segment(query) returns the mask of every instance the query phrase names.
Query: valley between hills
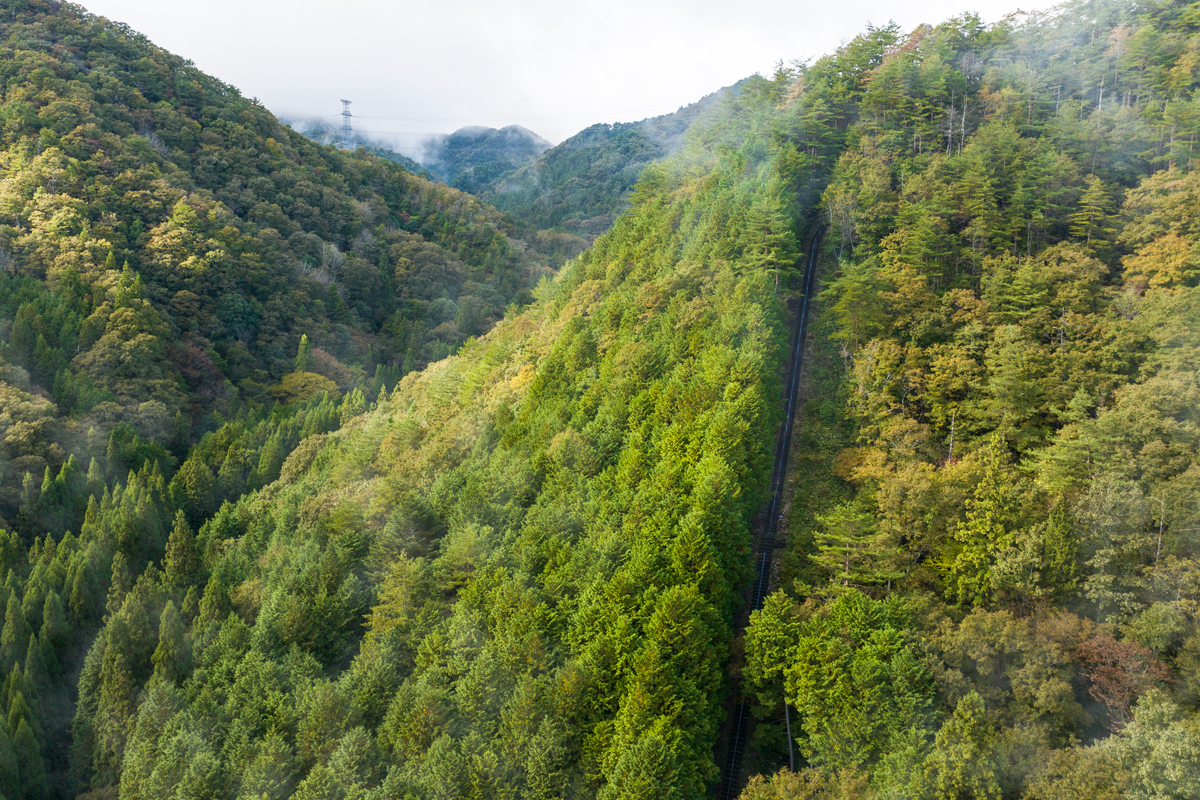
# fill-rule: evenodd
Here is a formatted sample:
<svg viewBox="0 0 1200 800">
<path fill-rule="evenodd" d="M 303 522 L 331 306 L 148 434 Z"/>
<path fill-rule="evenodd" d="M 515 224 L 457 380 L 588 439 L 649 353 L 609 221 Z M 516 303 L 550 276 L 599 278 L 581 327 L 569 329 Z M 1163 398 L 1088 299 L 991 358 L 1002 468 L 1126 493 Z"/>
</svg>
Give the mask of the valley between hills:
<svg viewBox="0 0 1200 800">
<path fill-rule="evenodd" d="M 1075 2 L 987 25 L 970 13 L 910 30 L 871 26 L 830 54 L 753 75 L 662 118 L 591 126 L 556 147 L 526 129 L 464 129 L 431 142 L 419 163 L 373 142 L 340 150 L 327 130 L 289 123 L 126 26 L 56 0 L 22 0 L 0 15 L 0 790 L 2 800 L 432 800 L 446 798 L 657 800 L 1200 798 L 1200 2 Z"/>
</svg>

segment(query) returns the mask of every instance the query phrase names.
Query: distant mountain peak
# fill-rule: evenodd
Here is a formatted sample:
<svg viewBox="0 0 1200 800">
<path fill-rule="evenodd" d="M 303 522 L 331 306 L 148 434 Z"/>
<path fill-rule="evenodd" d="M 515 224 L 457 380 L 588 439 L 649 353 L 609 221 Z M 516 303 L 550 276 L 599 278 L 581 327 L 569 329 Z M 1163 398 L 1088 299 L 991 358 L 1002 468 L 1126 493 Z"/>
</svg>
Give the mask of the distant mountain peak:
<svg viewBox="0 0 1200 800">
<path fill-rule="evenodd" d="M 552 143 L 521 125 L 510 125 L 499 129 L 477 125 L 463 127 L 450 134 L 435 136 L 425 143 L 421 163 L 449 184 L 463 190 L 477 193 L 491 185 L 504 176 L 531 162 L 552 147 Z"/>
</svg>

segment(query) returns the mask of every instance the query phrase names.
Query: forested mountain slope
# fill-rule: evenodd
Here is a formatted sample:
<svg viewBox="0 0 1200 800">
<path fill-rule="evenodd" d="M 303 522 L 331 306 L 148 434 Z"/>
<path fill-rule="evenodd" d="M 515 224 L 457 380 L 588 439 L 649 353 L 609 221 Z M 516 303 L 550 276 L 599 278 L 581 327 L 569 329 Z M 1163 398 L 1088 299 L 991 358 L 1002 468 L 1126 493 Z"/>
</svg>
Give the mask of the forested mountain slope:
<svg viewBox="0 0 1200 800">
<path fill-rule="evenodd" d="M 0 188 L 4 534 L 0 539 L 0 794 L 13 798 L 694 798 L 707 796 L 718 773 L 711 757 L 731 663 L 759 705 L 746 798 L 971 798 L 1196 797 L 1200 766 L 1198 588 L 1200 245 L 1195 140 L 1200 128 L 1200 3 L 1084 3 L 987 27 L 971 16 L 909 33 L 875 27 L 815 64 L 751 79 L 707 110 L 674 157 L 643 170 L 627 212 L 579 256 L 566 235 L 516 238 L 496 210 L 367 155 L 326 149 L 282 128 L 263 110 L 128 31 L 68 5 L 32 2 L 1 23 L 5 44 L 4 149 Z M 740 639 L 732 621 L 749 568 L 750 525 L 768 479 L 797 241 L 823 224 L 825 289 L 813 331 L 809 402 L 792 459 L 799 473 L 778 589 Z M 504 307 L 540 277 L 526 307 Z M 790 729 L 798 772 L 787 771 Z"/>
<path fill-rule="evenodd" d="M 412 176 L 378 159 L 319 147 L 278 124 L 264 109 L 123 28 L 64 5 L 34 6 L 3 23 L 5 99 L 0 208 L 0 352 L 14 420 L 39 429 L 28 441 L 9 440 L 0 515 L 12 522 L 22 473 L 59 469 L 88 433 L 125 425 L 144 438 L 173 443 L 181 455 L 192 424 L 208 425 L 243 401 L 262 402 L 291 366 L 303 333 L 319 351 L 317 371 L 348 389 L 355 371 L 390 364 L 409 370 L 441 357 L 486 328 L 553 262 L 532 243 L 513 241 L 499 214 L 468 196 Z"/>
<path fill-rule="evenodd" d="M 110 578 L 137 580 L 149 561 L 161 562 L 176 512 L 197 525 L 229 498 L 273 480 L 289 450 L 310 433 L 331 430 L 375 393 L 489 328 L 513 301 L 529 301 L 528 288 L 564 258 L 562 237 L 520 239 L 497 211 L 464 194 L 414 176 L 379 158 L 321 147 L 280 125 L 265 109 L 127 29 L 65 3 L 32 2 L 0 14 L 3 131 L 0 135 L 0 530 L 5 620 L 0 637 L 6 727 L 0 732 L 0 792 L 9 797 L 72 796 L 71 722 L 80 662 L 106 612 Z"/>
<path fill-rule="evenodd" d="M 749 626 L 746 674 L 763 704 L 756 745 L 759 770 L 787 764 L 789 721 L 804 773 L 756 779 L 743 797 L 1193 797 L 1200 794 L 1200 632 L 1196 623 L 1200 516 L 1200 226 L 1200 151 L 1200 3 L 1083 3 L 985 28 L 969 17 L 893 37 L 882 59 L 846 88 L 858 108 L 823 203 L 830 270 L 816 346 L 823 353 L 797 454 L 802 464 L 781 588 Z M 865 39 L 806 71 L 804 84 L 831 70 L 845 75 L 845 60 Z"/>
<path fill-rule="evenodd" d="M 374 144 L 367 144 L 362 147 L 370 154 L 398 164 L 406 171 L 414 175 L 431 180 L 436 180 L 436 177 L 420 164 L 412 159 L 386 147 Z"/>
<path fill-rule="evenodd" d="M 6 714 L 0 727 L 0 791 L 8 798 L 347 794 L 618 795 L 627 787 L 667 785 L 680 797 L 702 792 L 714 772 L 709 751 L 719 717 L 722 656 L 772 425 L 780 324 L 773 282 L 793 264 L 794 214 L 770 120 L 781 86 L 766 81 L 719 125 L 724 155 L 701 146 L 688 161 L 649 176 L 632 214 L 597 247 L 540 290 L 535 306 L 418 378 L 410 371 L 489 326 L 496 309 L 542 273 L 550 245 L 570 246 L 569 237 L 514 241 L 490 208 L 368 156 L 325 149 L 278 125 L 266 112 L 125 29 L 66 5 L 35 5 L 4 24 L 7 58 L 4 253 L 5 520 L 0 658 Z"/>
<path fill-rule="evenodd" d="M 534 161 L 478 187 L 477 193 L 490 203 L 537 229 L 558 229 L 592 239 L 609 228 L 620 213 L 625 210 L 636 180 L 644 168 L 673 154 L 683 146 L 686 131 L 727 95 L 739 91 L 739 85 L 712 94 L 673 113 L 636 122 L 593 125 L 543 153 Z"/>
<path fill-rule="evenodd" d="M 156 797 L 180 785 L 220 795 L 444 797 L 622 797 L 654 786 L 671 797 L 701 797 L 715 774 L 710 752 L 721 710 L 722 665 L 736 590 L 744 575 L 748 522 L 767 481 L 783 331 L 773 287 L 776 271 L 793 268 L 794 235 L 772 144 L 771 117 L 781 86 L 763 80 L 724 121 L 725 156 L 706 152 L 644 176 L 632 210 L 590 250 L 539 287 L 535 304 L 443 362 L 406 377 L 370 409 L 342 410 L 340 431 L 307 437 L 283 464 L 279 480 L 224 507 L 197 529 L 179 515 L 161 568 L 149 568 L 136 583 L 113 578 L 111 613 L 82 670 L 74 728 L 75 764 L 83 788 L 119 787 L 121 797 Z M 77 546 L 113 545 L 90 527 Z"/>
</svg>

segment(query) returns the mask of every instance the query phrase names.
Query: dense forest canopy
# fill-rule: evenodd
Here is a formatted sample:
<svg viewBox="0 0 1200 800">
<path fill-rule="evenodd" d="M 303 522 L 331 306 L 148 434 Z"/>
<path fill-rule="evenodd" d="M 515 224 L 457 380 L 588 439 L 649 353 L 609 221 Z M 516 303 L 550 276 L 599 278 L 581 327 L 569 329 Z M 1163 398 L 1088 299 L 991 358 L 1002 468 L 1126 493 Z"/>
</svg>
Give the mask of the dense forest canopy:
<svg viewBox="0 0 1200 800">
<path fill-rule="evenodd" d="M 430 182 L 364 150 L 342 152 L 304 139 L 256 104 L 124 28 L 63 2 L 20 2 L 0 21 L 0 793 L 5 798 L 700 798 L 725 788 L 714 753 L 729 698 L 753 703 L 755 722 L 739 777 L 742 798 L 1191 798 L 1200 795 L 1200 3 L 1080 2 L 987 26 L 969 15 L 911 31 L 871 27 L 833 54 L 751 78 L 684 124 L 677 153 L 644 167 L 626 199 L 621 177 L 645 133 L 615 127 L 591 132 L 601 142 L 638 145 L 610 174 L 586 159 L 541 163 L 537 197 L 521 226 L 473 196 Z M 801 249 L 818 241 L 819 293 L 793 450 L 773 592 L 742 630 L 743 592 L 768 483 Z M 584 251 L 564 219 L 616 221 Z"/>
<path fill-rule="evenodd" d="M 751 621 L 745 640 L 747 685 L 760 702 L 758 766 L 787 763 L 787 725 L 810 771 L 753 780 L 744 797 L 1194 797 L 1200 790 L 1197 599 L 1200 472 L 1197 366 L 1200 358 L 1199 98 L 1200 4 L 1084 3 L 984 26 L 970 16 L 909 32 L 877 28 L 799 74 L 797 105 L 814 120 L 854 103 L 843 150 L 820 202 L 829 268 L 815 344 L 819 363 L 795 453 L 801 460 L 779 590 Z"/>
</svg>

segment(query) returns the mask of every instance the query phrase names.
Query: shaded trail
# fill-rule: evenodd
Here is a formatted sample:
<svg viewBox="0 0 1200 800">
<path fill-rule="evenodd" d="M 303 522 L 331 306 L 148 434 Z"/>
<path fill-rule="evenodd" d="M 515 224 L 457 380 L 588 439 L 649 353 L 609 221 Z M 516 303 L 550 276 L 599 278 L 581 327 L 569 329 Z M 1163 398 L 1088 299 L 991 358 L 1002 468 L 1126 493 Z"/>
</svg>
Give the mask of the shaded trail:
<svg viewBox="0 0 1200 800">
<path fill-rule="evenodd" d="M 816 259 L 824 228 L 818 227 L 811 240 L 807 260 L 803 295 L 791 346 L 789 368 L 786 385 L 786 417 L 778 435 L 771 482 L 771 496 L 764 530 L 755 555 L 758 566 L 757 575 L 740 620 L 737 636 L 743 636 L 750 612 L 761 608 L 770 577 L 773 552 L 777 545 L 776 535 L 784 501 L 784 489 L 802 365 L 809 303 L 814 287 Z M 725 730 L 719 740 L 725 742 L 726 757 L 721 780 L 716 792 L 717 797 L 732 800 L 738 795 L 743 754 L 752 725 L 750 705 L 741 695 L 740 680 L 731 685 L 731 694 L 738 699 L 737 705 L 731 709 L 724 725 Z"/>
</svg>

